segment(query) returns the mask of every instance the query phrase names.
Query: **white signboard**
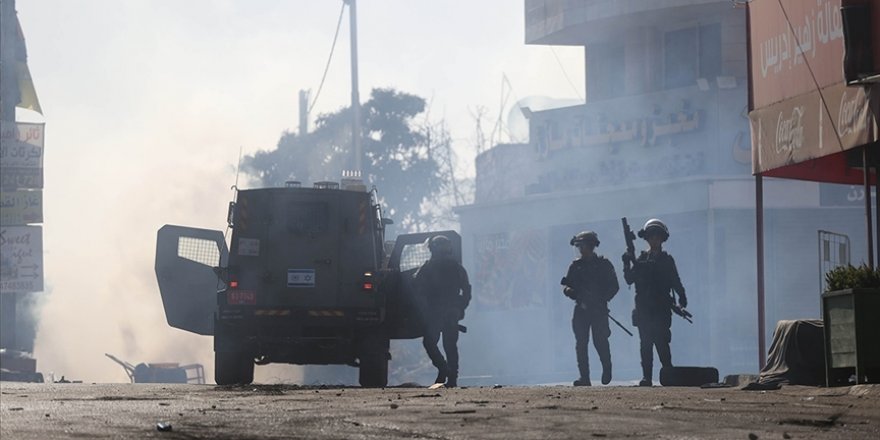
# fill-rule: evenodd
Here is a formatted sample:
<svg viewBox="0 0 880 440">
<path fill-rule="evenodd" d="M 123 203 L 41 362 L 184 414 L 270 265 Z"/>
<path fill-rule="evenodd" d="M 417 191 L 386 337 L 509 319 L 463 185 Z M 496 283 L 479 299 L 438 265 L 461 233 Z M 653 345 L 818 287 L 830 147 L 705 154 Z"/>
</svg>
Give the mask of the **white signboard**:
<svg viewBox="0 0 880 440">
<path fill-rule="evenodd" d="M 43 202 L 41 190 L 20 190 L 16 191 L 0 192 L 0 225 L 8 226 L 15 225 L 24 225 L 32 223 L 43 223 Z"/>
<path fill-rule="evenodd" d="M 0 230 L 0 294 L 38 292 L 43 290 L 43 264 L 42 241 L 42 228 L 38 226 L 2 226 Z"/>
<path fill-rule="evenodd" d="M 44 139 L 44 124 L 1 122 L 0 127 L 0 165 L 4 168 L 43 168 Z"/>
<path fill-rule="evenodd" d="M 34 189 L 39 189 L 43 187 L 44 126 L 40 123 L 24 123 L 0 122 L 0 187 L 11 189 L 27 188 Z"/>
</svg>

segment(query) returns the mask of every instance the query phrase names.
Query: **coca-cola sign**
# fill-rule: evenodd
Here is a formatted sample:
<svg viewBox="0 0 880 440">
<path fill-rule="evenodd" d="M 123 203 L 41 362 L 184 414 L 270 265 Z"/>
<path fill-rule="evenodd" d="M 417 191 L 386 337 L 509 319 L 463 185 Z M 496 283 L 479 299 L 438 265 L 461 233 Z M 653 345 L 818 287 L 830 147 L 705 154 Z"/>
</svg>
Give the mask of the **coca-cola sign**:
<svg viewBox="0 0 880 440">
<path fill-rule="evenodd" d="M 849 87 L 844 84 L 838 84 L 750 112 L 749 116 L 752 135 L 753 161 L 753 173 L 760 173 L 819 158 L 878 141 L 878 97 L 880 86 L 862 87 Z"/>
<path fill-rule="evenodd" d="M 790 112 L 784 111 L 779 112 L 776 133 L 776 142 L 775 149 L 777 154 L 789 153 L 793 150 L 798 150 L 803 146 L 804 140 L 804 129 L 803 124 L 804 106 L 794 106 Z"/>
</svg>

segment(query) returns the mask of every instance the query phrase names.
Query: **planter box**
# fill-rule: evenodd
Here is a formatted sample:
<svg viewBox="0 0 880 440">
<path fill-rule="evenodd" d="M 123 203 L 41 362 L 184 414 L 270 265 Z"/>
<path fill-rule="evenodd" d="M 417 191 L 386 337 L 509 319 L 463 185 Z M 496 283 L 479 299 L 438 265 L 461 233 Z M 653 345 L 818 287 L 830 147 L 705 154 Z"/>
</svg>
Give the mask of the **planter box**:
<svg viewBox="0 0 880 440">
<path fill-rule="evenodd" d="M 826 386 L 839 386 L 850 385 L 850 379 L 854 374 L 856 383 L 880 383 L 880 289 L 867 289 L 857 288 L 823 293 L 822 298 L 825 344 Z"/>
</svg>

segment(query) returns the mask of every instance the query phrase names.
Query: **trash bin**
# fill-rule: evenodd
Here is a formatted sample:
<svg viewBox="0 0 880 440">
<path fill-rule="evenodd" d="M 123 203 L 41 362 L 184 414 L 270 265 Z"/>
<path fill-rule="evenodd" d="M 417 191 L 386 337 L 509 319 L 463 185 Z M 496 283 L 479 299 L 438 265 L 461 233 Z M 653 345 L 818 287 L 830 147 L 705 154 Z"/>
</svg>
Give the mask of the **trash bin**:
<svg viewBox="0 0 880 440">
<path fill-rule="evenodd" d="M 870 383 L 880 383 L 880 317 L 880 289 L 855 288 L 823 293 L 822 298 L 825 344 L 826 370 L 826 386 L 839 386 L 850 385 L 853 375 L 855 384 Z"/>
</svg>

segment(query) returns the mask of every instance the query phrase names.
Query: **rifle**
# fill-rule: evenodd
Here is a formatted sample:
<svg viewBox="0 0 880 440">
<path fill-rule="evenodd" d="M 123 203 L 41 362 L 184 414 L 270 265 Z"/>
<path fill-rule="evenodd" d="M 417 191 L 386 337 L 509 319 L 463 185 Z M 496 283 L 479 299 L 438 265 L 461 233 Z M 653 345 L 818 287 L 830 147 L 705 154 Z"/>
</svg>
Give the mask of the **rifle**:
<svg viewBox="0 0 880 440">
<path fill-rule="evenodd" d="M 625 239 L 626 243 L 626 251 L 633 261 L 635 260 L 635 247 L 634 243 L 636 236 L 632 231 L 629 225 L 626 217 L 622 217 L 621 220 Z"/>
<path fill-rule="evenodd" d="M 693 315 L 684 308 L 677 304 L 673 303 L 671 307 L 672 312 L 681 317 L 693 325 L 692 317 L 693 319 Z"/>
<path fill-rule="evenodd" d="M 606 309 L 606 314 L 610 320 L 611 320 L 631 337 L 634 336 L 633 333 L 612 316 L 610 315 L 610 311 Z M 563 277 L 560 284 L 566 287 L 572 287 L 567 284 L 568 281 L 566 277 Z M 578 301 L 578 305 L 582 307 L 582 303 Z"/>
<path fill-rule="evenodd" d="M 630 336 L 634 336 L 632 332 L 624 326 L 617 320 L 612 316 L 611 317 L 610 312 L 608 312 L 607 315 L 609 319 L 610 319 Z"/>
</svg>

